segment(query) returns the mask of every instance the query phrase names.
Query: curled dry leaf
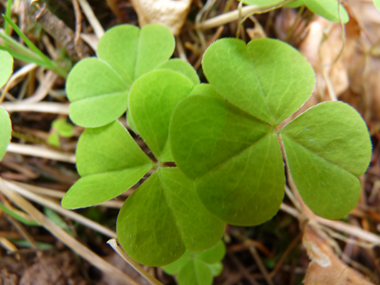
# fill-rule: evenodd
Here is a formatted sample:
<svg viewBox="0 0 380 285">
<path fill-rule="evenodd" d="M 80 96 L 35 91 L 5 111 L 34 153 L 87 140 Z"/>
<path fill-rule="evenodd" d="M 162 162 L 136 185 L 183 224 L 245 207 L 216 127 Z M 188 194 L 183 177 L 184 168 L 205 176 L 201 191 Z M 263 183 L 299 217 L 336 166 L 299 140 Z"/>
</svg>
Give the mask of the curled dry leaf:
<svg viewBox="0 0 380 285">
<path fill-rule="evenodd" d="M 191 0 L 179 0 L 175 1 L 171 0 L 132 0 L 133 5 L 138 15 L 140 26 L 143 26 L 147 24 L 161 24 L 166 26 L 174 35 L 178 35 L 185 21 L 190 8 Z"/>
<path fill-rule="evenodd" d="M 307 272 L 303 281 L 304 285 L 315 285 L 319 284 L 330 285 L 336 284 L 345 285 L 355 284 L 368 285 L 374 284 L 365 279 L 365 277 L 352 268 L 348 266 L 337 257 L 328 243 L 327 240 L 317 233 L 315 229 L 308 225 L 305 228 L 303 239 L 303 244 L 305 247 L 308 255 L 311 260 Z"/>
</svg>

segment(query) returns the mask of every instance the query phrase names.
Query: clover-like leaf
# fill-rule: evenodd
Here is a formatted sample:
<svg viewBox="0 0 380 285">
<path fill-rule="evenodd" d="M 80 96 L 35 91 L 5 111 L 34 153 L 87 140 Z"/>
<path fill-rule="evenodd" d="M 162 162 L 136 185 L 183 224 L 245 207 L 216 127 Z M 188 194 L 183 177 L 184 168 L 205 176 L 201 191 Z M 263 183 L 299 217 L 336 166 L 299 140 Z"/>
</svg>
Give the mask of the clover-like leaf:
<svg viewBox="0 0 380 285">
<path fill-rule="evenodd" d="M 300 108 L 311 94 L 314 87 L 314 72 L 312 68 L 301 54 L 291 46 L 280 41 L 271 39 L 257 39 L 252 41 L 247 45 L 241 40 L 229 38 L 219 40 L 212 44 L 205 52 L 202 63 L 206 77 L 215 90 L 236 106 L 255 117 L 272 125 L 277 125 Z"/>
<path fill-rule="evenodd" d="M 162 162 L 167 161 L 173 161 L 168 140 L 168 132 L 170 119 L 174 109 L 180 100 L 189 95 L 194 85 L 192 81 L 181 73 L 170 70 L 163 69 L 153 71 L 143 76 L 136 81 L 133 86 L 130 93 L 129 100 L 130 111 L 131 118 L 137 131 L 147 144 L 157 159 Z"/>
<path fill-rule="evenodd" d="M 340 1 L 330 0 L 304 0 L 304 2 L 308 9 L 312 11 L 312 12 L 321 16 L 328 20 L 339 23 L 341 20 L 343 23 L 347 23 L 349 21 L 349 17 L 347 12 L 343 6 L 338 2 Z"/>
<path fill-rule="evenodd" d="M 185 265 L 179 273 L 177 279 L 178 284 L 181 285 L 211 285 L 212 283 L 213 278 L 211 269 L 202 260 L 196 259 L 192 259 Z"/>
<path fill-rule="evenodd" d="M 12 131 L 11 122 L 9 115 L 1 106 L 0 109 L 0 160 L 1 160 L 6 152 L 8 146 L 10 142 L 11 138 Z"/>
<path fill-rule="evenodd" d="M 181 101 L 177 106 L 172 116 L 170 128 L 170 142 L 175 161 L 180 168 L 189 177 L 195 180 L 197 193 L 206 207 L 224 221 L 236 225 L 254 225 L 259 224 L 269 219 L 276 213 L 283 198 L 284 186 L 284 171 L 282 157 L 278 141 L 270 126 L 229 103 L 214 96 L 193 95 Z"/>
<path fill-rule="evenodd" d="M 173 263 L 163 267 L 164 271 L 169 274 L 177 274 L 177 281 L 179 285 L 195 284 L 204 285 L 212 285 L 212 276 L 216 276 L 220 274 L 223 267 L 220 261 L 224 256 L 226 251 L 224 243 L 221 240 L 217 245 L 210 249 L 200 252 L 191 253 L 187 250 L 182 257 Z"/>
<path fill-rule="evenodd" d="M 168 29 L 160 25 L 147 25 L 140 29 L 131 25 L 121 25 L 108 30 L 98 43 L 97 52 L 98 58 L 93 58 L 85 59 L 76 64 L 69 74 L 66 87 L 68 97 L 71 102 L 69 113 L 74 123 L 86 127 L 98 127 L 109 123 L 116 119 L 126 111 L 128 103 L 128 93 L 135 80 L 144 74 L 156 68 L 170 57 L 174 49 L 174 38 Z"/>
<path fill-rule="evenodd" d="M 118 196 L 138 182 L 153 166 L 153 162 L 149 159 L 137 145 L 126 129 L 117 121 L 99 128 L 87 129 L 83 132 L 79 140 L 76 153 L 77 157 L 77 168 L 79 173 L 82 177 L 71 187 L 62 200 L 62 206 L 66 208 L 78 208 L 92 206 L 103 202 Z"/>
<path fill-rule="evenodd" d="M 196 194 L 192 181 L 182 174 L 178 168 L 160 168 L 151 175 L 126 201 L 119 213 L 117 221 L 117 233 L 121 245 L 128 255 L 138 262 L 153 266 L 161 266 L 172 262 L 179 258 L 187 249 L 191 251 L 200 251 L 211 247 L 219 241 L 224 231 L 224 223 L 206 210 Z"/>
<path fill-rule="evenodd" d="M 8 80 L 12 73 L 13 69 L 13 58 L 8 52 L 1 50 L 0 51 L 0 88 L 4 87 L 3 86 Z"/>
<path fill-rule="evenodd" d="M 360 196 L 360 182 L 357 177 L 363 174 L 367 168 L 371 157 L 371 144 L 367 128 L 362 118 L 351 106 L 341 102 L 326 102 L 311 108 L 284 127 L 281 134 L 288 165 L 292 177 L 302 198 L 314 213 L 323 217 L 331 219 L 342 218 L 354 208 Z"/>
</svg>

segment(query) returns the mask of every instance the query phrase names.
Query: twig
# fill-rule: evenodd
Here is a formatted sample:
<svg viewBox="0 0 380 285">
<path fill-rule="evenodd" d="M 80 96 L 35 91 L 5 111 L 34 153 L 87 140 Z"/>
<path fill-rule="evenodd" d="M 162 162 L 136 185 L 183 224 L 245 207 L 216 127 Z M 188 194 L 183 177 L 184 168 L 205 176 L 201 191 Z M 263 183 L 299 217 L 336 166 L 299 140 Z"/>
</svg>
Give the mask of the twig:
<svg viewBox="0 0 380 285">
<path fill-rule="evenodd" d="M 45 158 L 60 161 L 76 164 L 76 158 L 74 154 L 65 153 L 57 151 L 44 148 L 39 146 L 31 145 L 26 145 L 14 143 L 10 143 L 8 147 L 7 152 L 17 153 L 20 154 L 32 156 Z"/>
<path fill-rule="evenodd" d="M 271 279 L 271 277 L 268 273 L 255 247 L 253 244 L 249 244 L 249 249 L 254 259 L 266 281 L 269 285 L 274 285 L 274 284 Z"/>
<path fill-rule="evenodd" d="M 237 267 L 238 269 L 241 273 L 250 283 L 251 284 L 256 285 L 260 285 L 256 281 L 249 273 L 247 270 L 235 256 L 235 255 L 229 252 L 227 254 L 228 256 L 233 262 Z"/>
<path fill-rule="evenodd" d="M 35 208 L 32 204 L 15 192 L 8 188 L 2 179 L 0 179 L 0 191 L 4 193 L 5 195 L 42 225 L 52 234 L 63 243 L 69 247 L 75 252 L 92 264 L 109 275 L 110 276 L 115 278 L 126 284 L 141 285 L 124 273 L 119 269 L 110 264 L 72 237 L 57 225 Z"/>
<path fill-rule="evenodd" d="M 82 29 L 81 22 L 82 24 L 82 16 L 78 1 L 79 0 L 72 0 L 73 5 L 75 14 L 76 25 L 75 26 L 75 35 L 74 42 L 76 53 L 78 54 L 79 58 L 83 58 L 83 54 L 80 48 L 79 44 L 81 31 Z"/>
<path fill-rule="evenodd" d="M 104 30 L 87 1 L 88 0 L 78 0 L 83 12 L 88 20 L 94 31 L 94 32 L 99 39 L 104 35 Z"/>
<path fill-rule="evenodd" d="M 195 28 L 203 30 L 214 28 L 234 21 L 239 20 L 239 10 L 235 10 L 227 13 L 222 14 L 198 24 Z M 281 2 L 274 5 L 261 7 L 256 5 L 252 5 L 246 6 L 241 9 L 241 17 L 245 17 L 251 14 L 258 14 L 267 12 L 295 1 L 296 0 L 285 0 Z"/>
<path fill-rule="evenodd" d="M 107 242 L 119 255 L 121 257 L 131 266 L 142 276 L 150 283 L 154 285 L 164 285 L 159 281 L 153 277 L 147 272 L 137 263 L 130 258 L 121 248 L 115 238 L 114 238 L 112 239 L 111 239 Z"/>
</svg>

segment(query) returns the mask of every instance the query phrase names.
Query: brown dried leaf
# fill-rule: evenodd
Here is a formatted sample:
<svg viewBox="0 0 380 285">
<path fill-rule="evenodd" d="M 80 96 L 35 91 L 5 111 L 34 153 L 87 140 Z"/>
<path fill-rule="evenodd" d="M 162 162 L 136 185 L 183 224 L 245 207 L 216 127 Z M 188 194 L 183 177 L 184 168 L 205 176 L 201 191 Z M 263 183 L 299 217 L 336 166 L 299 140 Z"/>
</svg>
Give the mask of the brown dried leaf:
<svg viewBox="0 0 380 285">
<path fill-rule="evenodd" d="M 179 0 L 175 1 L 169 0 L 131 0 L 136 11 L 138 15 L 140 26 L 143 26 L 147 24 L 161 24 L 167 26 L 174 35 L 178 35 L 187 17 L 190 8 L 191 0 Z"/>
<path fill-rule="evenodd" d="M 329 285 L 333 285 L 337 284 L 344 285 L 358 284 L 365 285 L 371 285 L 372 283 L 365 279 L 365 277 L 358 272 L 341 261 L 335 254 L 325 238 L 318 234 L 316 230 L 309 225 L 306 225 L 303 238 L 303 244 L 305 247 L 308 255 L 311 260 L 305 277 L 303 281 L 305 285 L 316 285 L 320 284 Z"/>
</svg>

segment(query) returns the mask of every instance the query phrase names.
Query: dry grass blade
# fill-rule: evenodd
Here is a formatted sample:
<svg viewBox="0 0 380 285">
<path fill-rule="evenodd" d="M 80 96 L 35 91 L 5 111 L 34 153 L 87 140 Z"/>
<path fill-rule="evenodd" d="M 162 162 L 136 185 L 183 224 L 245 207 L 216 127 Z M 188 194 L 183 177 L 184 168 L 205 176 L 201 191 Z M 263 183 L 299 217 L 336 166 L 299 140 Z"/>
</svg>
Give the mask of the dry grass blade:
<svg viewBox="0 0 380 285">
<path fill-rule="evenodd" d="M 21 187 L 13 183 L 2 180 L 2 183 L 9 189 L 29 199 L 30 200 L 40 204 L 49 208 L 55 211 L 84 225 L 111 238 L 116 237 L 116 233 L 113 231 L 99 224 L 76 213 L 72 211 L 64 209 L 57 203 L 46 198 L 44 198 Z"/>
<path fill-rule="evenodd" d="M 60 161 L 76 164 L 76 158 L 74 154 L 66 153 L 61 152 L 44 148 L 39 146 L 31 145 L 25 145 L 14 143 L 10 143 L 7 150 L 9 152 L 15 153 L 32 156 L 45 158 Z"/>
<path fill-rule="evenodd" d="M 129 264 L 142 276 L 149 282 L 154 285 L 163 285 L 163 284 L 153 277 L 150 274 L 143 270 L 143 268 L 137 263 L 130 258 L 121 248 L 118 243 L 116 239 L 110 239 L 107 243 Z"/>
<path fill-rule="evenodd" d="M 39 211 L 29 202 L 21 196 L 12 190 L 7 186 L 6 182 L 0 179 L 0 191 L 5 195 L 26 212 L 28 213 L 47 230 L 63 243 L 89 262 L 107 274 L 125 284 L 140 285 L 136 281 L 132 279 L 121 271 L 97 255 L 89 249 L 80 243 L 72 237 L 57 225 L 49 219 Z"/>
<path fill-rule="evenodd" d="M 16 112 L 37 112 L 46 113 L 59 114 L 68 115 L 69 113 L 69 104 L 56 103 L 52 102 L 42 102 L 31 104 L 26 104 L 22 102 L 16 103 L 5 102 L 0 105 L 9 113 Z"/>
</svg>

